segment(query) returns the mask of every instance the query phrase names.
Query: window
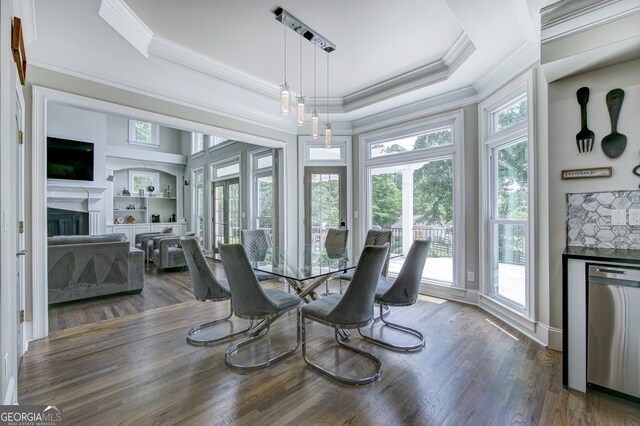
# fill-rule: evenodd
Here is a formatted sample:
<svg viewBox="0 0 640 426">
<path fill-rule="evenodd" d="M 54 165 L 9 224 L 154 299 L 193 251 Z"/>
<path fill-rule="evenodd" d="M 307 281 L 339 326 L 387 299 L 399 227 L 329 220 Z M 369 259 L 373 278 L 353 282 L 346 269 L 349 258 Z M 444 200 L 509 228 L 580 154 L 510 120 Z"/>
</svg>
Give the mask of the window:
<svg viewBox="0 0 640 426">
<path fill-rule="evenodd" d="M 129 143 L 139 145 L 155 147 L 159 147 L 159 125 L 149 122 L 133 119 L 129 119 Z"/>
<path fill-rule="evenodd" d="M 256 153 L 252 155 L 253 193 L 253 217 L 255 229 L 265 229 L 269 233 L 273 241 L 274 221 L 274 195 L 273 162 L 273 152 L 271 150 Z"/>
<path fill-rule="evenodd" d="M 406 255 L 414 239 L 431 239 L 429 254 L 422 274 L 423 282 L 449 286 L 460 286 L 458 277 L 462 276 L 460 264 L 464 264 L 460 240 L 463 218 L 461 184 L 463 176 L 460 148 L 462 142 L 459 136 L 462 123 L 462 113 L 456 113 L 444 122 L 426 122 L 418 127 L 395 130 L 392 138 L 384 134 L 365 137 L 364 158 L 368 190 L 365 195 L 367 220 L 367 229 L 390 229 L 392 233 L 391 252 Z M 390 274 L 397 274 L 405 261 L 402 257 L 391 260 L 389 268 Z"/>
<path fill-rule="evenodd" d="M 346 142 L 338 141 L 334 141 L 330 148 L 326 148 L 324 142 L 314 140 L 312 141 L 305 141 L 305 164 L 326 165 L 330 164 L 333 165 L 340 163 L 341 164 L 346 164 Z"/>
<path fill-rule="evenodd" d="M 160 190 L 160 177 L 159 173 L 142 171 L 129 171 L 129 185 L 130 191 L 133 196 L 140 194 L 158 193 Z"/>
<path fill-rule="evenodd" d="M 208 139 L 208 147 L 210 148 L 217 145 L 230 140 L 232 140 L 225 137 L 213 136 L 209 136 Z"/>
<path fill-rule="evenodd" d="M 196 132 L 192 132 L 192 138 L 191 153 L 192 155 L 200 152 L 204 151 L 205 141 L 205 139 L 209 137 L 201 133 Z"/>
<path fill-rule="evenodd" d="M 369 158 L 373 158 L 390 155 L 397 153 L 428 149 L 453 144 L 452 131 L 452 125 L 437 129 L 432 129 L 424 133 L 416 135 L 404 136 L 390 140 L 373 143 L 368 145 L 368 154 Z"/>
<path fill-rule="evenodd" d="M 483 287 L 482 292 L 488 298 L 486 303 L 497 303 L 507 306 L 522 315 L 532 318 L 532 301 L 534 296 L 532 286 L 533 245 L 530 237 L 533 233 L 534 222 L 532 217 L 534 209 L 532 189 L 533 175 L 532 156 L 533 146 L 529 132 L 529 124 L 532 120 L 529 109 L 532 84 L 530 77 L 521 77 L 510 86 L 482 103 L 480 109 L 481 131 L 483 136 L 480 165 L 481 209 L 483 220 L 481 231 L 481 262 Z"/>
<path fill-rule="evenodd" d="M 528 116 L 528 105 L 526 95 L 511 102 L 506 106 L 502 107 L 491 113 L 492 129 L 492 133 L 496 133 L 511 127 L 527 120 Z"/>
<path fill-rule="evenodd" d="M 193 211 L 194 220 L 193 222 L 195 227 L 194 231 L 199 238 L 201 247 L 204 243 L 205 227 L 205 199 L 204 176 L 204 168 L 200 168 L 193 171 Z"/>
<path fill-rule="evenodd" d="M 234 160 L 233 162 L 229 163 L 217 164 L 212 167 L 212 180 L 234 176 L 238 175 L 240 172 L 240 165 L 238 160 Z"/>
</svg>

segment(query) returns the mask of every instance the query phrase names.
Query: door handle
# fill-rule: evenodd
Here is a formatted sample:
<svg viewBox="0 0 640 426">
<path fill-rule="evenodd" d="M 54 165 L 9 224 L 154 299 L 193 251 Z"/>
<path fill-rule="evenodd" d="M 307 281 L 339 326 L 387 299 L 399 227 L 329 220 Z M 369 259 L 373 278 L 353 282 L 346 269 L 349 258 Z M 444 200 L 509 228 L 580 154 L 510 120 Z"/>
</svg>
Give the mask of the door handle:
<svg viewBox="0 0 640 426">
<path fill-rule="evenodd" d="M 16 252 L 16 256 L 25 256 L 27 254 L 27 250 L 23 250 Z"/>
</svg>

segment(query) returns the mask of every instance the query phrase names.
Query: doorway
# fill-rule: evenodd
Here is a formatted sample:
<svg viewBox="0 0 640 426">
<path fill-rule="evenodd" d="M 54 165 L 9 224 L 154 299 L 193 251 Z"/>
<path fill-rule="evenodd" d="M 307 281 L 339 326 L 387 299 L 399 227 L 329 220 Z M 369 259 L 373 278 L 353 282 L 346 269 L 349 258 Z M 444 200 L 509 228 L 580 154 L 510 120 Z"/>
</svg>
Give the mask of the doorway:
<svg viewBox="0 0 640 426">
<path fill-rule="evenodd" d="M 305 244 L 313 246 L 314 251 L 320 249 L 323 245 L 329 228 L 338 228 L 345 225 L 347 208 L 346 203 L 346 167 L 340 166 L 338 167 L 305 167 L 304 183 L 305 205 Z"/>
<path fill-rule="evenodd" d="M 219 244 L 240 243 L 240 183 L 238 178 L 213 181 L 212 199 L 213 207 L 213 248 L 214 253 L 218 253 Z"/>
</svg>

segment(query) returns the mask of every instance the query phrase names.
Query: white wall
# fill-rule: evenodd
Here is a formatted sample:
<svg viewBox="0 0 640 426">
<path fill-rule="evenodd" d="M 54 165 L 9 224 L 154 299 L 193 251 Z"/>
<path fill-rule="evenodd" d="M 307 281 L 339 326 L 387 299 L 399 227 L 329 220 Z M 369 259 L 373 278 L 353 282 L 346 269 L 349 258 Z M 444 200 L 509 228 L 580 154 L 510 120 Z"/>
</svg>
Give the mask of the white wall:
<svg viewBox="0 0 640 426">
<path fill-rule="evenodd" d="M 549 108 L 549 144 L 548 148 L 549 204 L 549 230 L 550 326 L 561 327 L 562 283 L 561 255 L 565 246 L 566 238 L 566 206 L 565 193 L 637 189 L 640 183 L 640 179 L 632 174 L 632 169 L 640 163 L 639 149 L 640 145 L 640 59 L 604 68 L 553 82 L 548 86 Z M 605 98 L 608 91 L 615 88 L 621 88 L 626 92 L 618 124 L 618 131 L 626 135 L 628 139 L 626 151 L 617 159 L 609 159 L 603 153 L 600 145 L 602 138 L 611 132 L 611 127 Z M 587 105 L 588 115 L 588 127 L 595 133 L 596 141 L 593 152 L 589 154 L 578 154 L 575 136 L 580 129 L 580 109 L 576 99 L 576 90 L 585 86 L 590 88 L 590 98 Z M 560 170 L 603 166 L 613 166 L 613 174 L 612 178 L 560 180 Z"/>
<path fill-rule="evenodd" d="M 99 186 L 104 187 L 106 184 L 106 154 L 107 132 L 107 117 L 105 114 L 74 108 L 63 104 L 49 103 L 47 111 L 47 136 L 48 136 L 94 143 L 94 181 L 86 186 Z M 61 184 L 70 185 L 77 185 L 77 182 L 64 180 L 60 180 Z"/>
<path fill-rule="evenodd" d="M 0 99 L 0 174 L 0 214 L 0 333 L 0 404 L 11 404 L 17 402 L 17 350 L 17 312 L 18 308 L 16 286 L 16 249 L 17 219 L 15 204 L 17 177 L 16 169 L 17 159 L 16 122 L 15 118 L 16 92 L 16 68 L 10 48 L 13 9 L 12 2 L 2 0 L 0 7 L 0 91 L 2 95 Z"/>
<path fill-rule="evenodd" d="M 159 126 L 159 148 L 140 146 L 142 145 L 131 145 L 128 140 L 128 117 L 109 115 L 107 117 L 107 133 L 106 140 L 108 145 L 118 146 L 128 148 L 133 148 L 145 150 L 153 152 L 153 151 L 184 155 L 181 145 L 181 131 L 163 126 Z"/>
</svg>

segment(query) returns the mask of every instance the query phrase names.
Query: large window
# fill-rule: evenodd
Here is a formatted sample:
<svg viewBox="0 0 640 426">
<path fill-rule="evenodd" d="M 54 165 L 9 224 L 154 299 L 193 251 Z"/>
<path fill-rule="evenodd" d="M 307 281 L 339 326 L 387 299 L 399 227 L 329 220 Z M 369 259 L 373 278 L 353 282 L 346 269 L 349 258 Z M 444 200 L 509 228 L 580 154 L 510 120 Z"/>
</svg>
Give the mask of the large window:
<svg viewBox="0 0 640 426">
<path fill-rule="evenodd" d="M 129 143 L 139 145 L 154 147 L 159 147 L 159 125 L 149 122 L 133 119 L 129 119 Z"/>
<path fill-rule="evenodd" d="M 499 93 L 481 104 L 481 133 L 483 140 L 481 151 L 481 208 L 484 224 L 481 230 L 481 261 L 483 272 L 483 292 L 490 300 L 507 306 L 527 316 L 532 317 L 531 302 L 533 298 L 531 280 L 533 254 L 531 238 L 533 226 L 532 214 L 533 206 L 531 165 L 533 148 L 529 131 L 531 119 L 529 112 L 531 85 L 526 79 L 522 79 L 514 89 Z"/>
<path fill-rule="evenodd" d="M 390 229 L 392 233 L 391 251 L 396 254 L 406 254 L 415 239 L 431 239 L 429 255 L 422 274 L 424 282 L 449 286 L 458 285 L 462 259 L 459 236 L 463 216 L 461 187 L 462 175 L 459 133 L 462 118 L 460 114 L 456 114 L 442 122 L 424 123 L 419 127 L 396 130 L 391 136 L 383 134 L 365 138 L 365 167 L 368 179 L 368 189 L 365 196 L 367 204 L 367 229 Z M 404 256 L 391 260 L 390 274 L 398 273 L 404 261 Z"/>
<path fill-rule="evenodd" d="M 202 245 L 204 241 L 205 231 L 205 198 L 204 175 L 204 168 L 200 168 L 193 171 L 193 201 L 194 231 L 200 239 L 200 244 Z"/>
<path fill-rule="evenodd" d="M 156 172 L 148 172 L 131 170 L 133 171 L 129 171 L 129 188 L 131 195 L 144 195 L 155 194 L 160 191 L 160 174 Z"/>
<path fill-rule="evenodd" d="M 256 153 L 252 155 L 253 194 L 253 200 L 252 204 L 253 208 L 253 220 L 255 229 L 265 229 L 273 239 L 274 223 L 274 201 L 273 152 L 269 150 Z"/>
</svg>

